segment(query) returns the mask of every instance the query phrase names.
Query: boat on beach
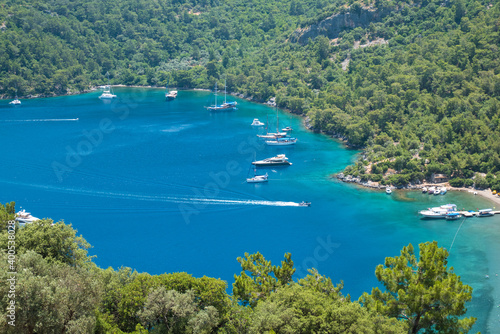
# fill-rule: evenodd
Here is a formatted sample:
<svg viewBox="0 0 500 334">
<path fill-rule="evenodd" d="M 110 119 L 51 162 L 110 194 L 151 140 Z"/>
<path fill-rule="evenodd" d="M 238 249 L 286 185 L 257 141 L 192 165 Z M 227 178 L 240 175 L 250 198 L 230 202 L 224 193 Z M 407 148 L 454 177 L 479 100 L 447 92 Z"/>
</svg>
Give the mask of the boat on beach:
<svg viewBox="0 0 500 334">
<path fill-rule="evenodd" d="M 289 162 L 287 157 L 283 154 L 280 154 L 274 157 L 268 158 L 259 161 L 255 161 L 251 163 L 257 167 L 268 166 L 276 166 L 291 165 L 293 164 Z"/>
</svg>

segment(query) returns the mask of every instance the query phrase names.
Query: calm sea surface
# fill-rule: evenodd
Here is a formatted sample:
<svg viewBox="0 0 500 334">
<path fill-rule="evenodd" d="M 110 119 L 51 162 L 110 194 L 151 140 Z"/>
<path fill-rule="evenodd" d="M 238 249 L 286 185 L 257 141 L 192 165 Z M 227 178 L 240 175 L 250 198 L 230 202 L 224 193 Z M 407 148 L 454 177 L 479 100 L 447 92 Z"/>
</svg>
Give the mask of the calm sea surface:
<svg viewBox="0 0 500 334">
<path fill-rule="evenodd" d="M 271 130 L 276 130 L 276 110 L 240 99 L 238 111 L 211 113 L 202 107 L 210 103 L 210 92 L 180 91 L 177 100 L 164 102 L 164 90 L 118 88 L 116 101 L 100 101 L 98 92 L 75 96 L 28 100 L 23 100 L 21 106 L 13 107 L 2 101 L 0 107 L 0 202 L 14 201 L 38 218 L 48 217 L 71 223 L 93 247 L 90 252 L 97 255 L 96 263 L 103 268 L 126 266 L 153 274 L 184 271 L 198 277 L 205 275 L 226 280 L 230 286 L 241 269 L 235 258 L 259 251 L 278 265 L 286 252 L 291 252 L 299 278 L 312 266 L 335 282 L 344 281 L 344 293 L 356 299 L 364 292 L 379 284 L 374 274 L 375 266 L 384 262 L 385 257 L 399 255 L 402 246 L 436 240 L 440 246 L 451 249 L 449 263 L 468 285 L 474 288 L 473 301 L 468 304 L 469 314 L 478 318 L 474 331 L 498 334 L 500 327 L 500 262 L 500 217 L 468 218 L 458 231 L 461 222 L 419 220 L 417 210 L 452 202 L 465 209 L 487 208 L 496 205 L 466 193 L 450 192 L 444 196 L 430 196 L 415 192 L 396 191 L 390 196 L 384 192 L 361 189 L 332 180 L 329 176 L 352 162 L 358 152 L 345 149 L 343 145 L 327 137 L 307 131 L 302 124 L 302 119 L 279 111 L 279 127 L 292 126 L 299 142 L 293 147 L 268 147 L 255 137 L 265 130 L 250 126 L 254 118 L 269 122 Z M 257 171 L 269 174 L 269 184 L 247 184 L 244 179 L 253 174 L 250 162 L 280 154 L 285 154 L 294 165 Z M 297 207 L 300 201 L 312 201 L 311 207 Z"/>
</svg>

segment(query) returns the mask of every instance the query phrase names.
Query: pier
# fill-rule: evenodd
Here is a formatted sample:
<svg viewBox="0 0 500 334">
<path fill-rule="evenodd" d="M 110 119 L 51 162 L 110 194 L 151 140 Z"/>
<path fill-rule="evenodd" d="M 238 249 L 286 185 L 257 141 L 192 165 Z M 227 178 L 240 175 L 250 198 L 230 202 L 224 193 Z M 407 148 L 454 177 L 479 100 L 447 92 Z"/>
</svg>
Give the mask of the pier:
<svg viewBox="0 0 500 334">
<path fill-rule="evenodd" d="M 456 211 L 459 213 L 463 216 L 466 217 L 485 217 L 492 216 L 496 214 L 500 214 L 500 211 L 492 211 L 491 210 L 490 215 L 487 215 L 479 216 L 479 211 Z"/>
</svg>

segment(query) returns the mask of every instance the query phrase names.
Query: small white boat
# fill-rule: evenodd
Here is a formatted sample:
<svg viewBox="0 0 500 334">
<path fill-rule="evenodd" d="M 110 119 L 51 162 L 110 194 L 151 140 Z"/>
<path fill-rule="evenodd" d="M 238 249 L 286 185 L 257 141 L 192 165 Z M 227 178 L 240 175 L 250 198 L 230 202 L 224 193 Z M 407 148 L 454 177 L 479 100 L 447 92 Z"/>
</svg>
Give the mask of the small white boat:
<svg viewBox="0 0 500 334">
<path fill-rule="evenodd" d="M 178 92 L 176 90 L 168 91 L 168 89 L 165 95 L 166 100 L 169 101 L 174 100 L 177 96 Z"/>
<path fill-rule="evenodd" d="M 280 131 L 289 132 L 294 130 L 289 126 L 284 128 Z"/>
<path fill-rule="evenodd" d="M 493 216 L 494 214 L 493 210 L 490 208 L 486 209 L 482 209 L 478 211 L 478 217 L 482 217 Z"/>
<path fill-rule="evenodd" d="M 428 190 L 427 187 L 423 187 L 422 189 L 422 193 L 427 193 Z"/>
<path fill-rule="evenodd" d="M 386 194 L 392 194 L 392 192 L 391 188 L 387 187 L 386 190 Z"/>
<path fill-rule="evenodd" d="M 13 101 L 9 102 L 9 104 L 16 105 L 20 105 L 21 103 L 22 102 L 18 99 L 17 92 L 17 88 L 16 90 L 15 99 Z"/>
<path fill-rule="evenodd" d="M 302 201 L 300 204 L 299 202 L 299 206 L 310 207 L 311 205 L 311 203 L 310 202 L 306 202 Z"/>
<path fill-rule="evenodd" d="M 252 123 L 251 126 L 263 126 L 266 125 L 262 122 L 261 122 L 256 118 L 255 118 Z"/>
<path fill-rule="evenodd" d="M 432 187 L 429 187 L 427 192 L 428 192 L 429 195 L 433 195 L 436 189 L 433 185 Z"/>
<path fill-rule="evenodd" d="M 255 176 L 251 178 L 247 178 L 246 181 L 248 183 L 255 183 L 268 182 L 268 175 L 267 173 L 264 175 L 255 175 Z"/>
<path fill-rule="evenodd" d="M 15 220 L 19 222 L 24 224 L 33 222 L 41 219 L 38 218 L 33 216 L 32 216 L 30 212 L 28 212 L 23 209 L 16 213 L 16 217 Z"/>
<path fill-rule="evenodd" d="M 440 193 L 443 195 L 447 193 L 447 188 L 445 187 L 441 187 L 440 189 Z"/>
<path fill-rule="evenodd" d="M 295 138 L 287 137 L 284 137 L 280 138 L 276 138 L 273 140 L 266 140 L 265 143 L 270 146 L 285 146 L 294 145 L 297 141 L 297 139 Z"/>
<path fill-rule="evenodd" d="M 109 72 L 107 72 L 108 84 L 109 85 L 104 86 L 103 91 L 103 92 L 99 98 L 100 99 L 111 99 L 116 98 L 116 95 L 113 94 L 110 83 L 109 78 Z"/>
</svg>

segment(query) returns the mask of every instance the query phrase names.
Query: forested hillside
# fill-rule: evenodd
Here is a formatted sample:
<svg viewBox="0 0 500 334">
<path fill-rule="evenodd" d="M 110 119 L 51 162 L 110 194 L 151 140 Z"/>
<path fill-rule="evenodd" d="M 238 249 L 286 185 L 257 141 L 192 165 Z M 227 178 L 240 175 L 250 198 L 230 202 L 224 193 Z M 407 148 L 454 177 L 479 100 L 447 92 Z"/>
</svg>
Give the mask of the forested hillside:
<svg viewBox="0 0 500 334">
<path fill-rule="evenodd" d="M 0 92 L 5 98 L 13 96 L 17 88 L 19 96 L 63 94 L 80 91 L 105 83 L 107 71 L 113 84 L 165 86 L 166 82 L 178 88 L 210 88 L 227 78 L 228 90 L 262 102 L 275 95 L 279 106 L 309 117 L 313 129 L 346 138 L 351 145 L 365 148 L 365 157 L 345 171 L 362 179 L 402 185 L 430 178 L 431 173 L 445 173 L 454 185 L 500 188 L 496 175 L 500 170 L 500 94 L 499 41 L 500 11 L 498 1 L 377 1 L 373 2 L 292 0 L 268 1 L 112 1 L 52 1 L 18 0 L 6 2 L 0 9 Z M 337 25 L 337 29 L 328 28 L 327 21 Z M 308 39 L 296 38 L 307 31 Z M 388 170 L 392 173 L 388 180 L 383 180 Z"/>
</svg>

